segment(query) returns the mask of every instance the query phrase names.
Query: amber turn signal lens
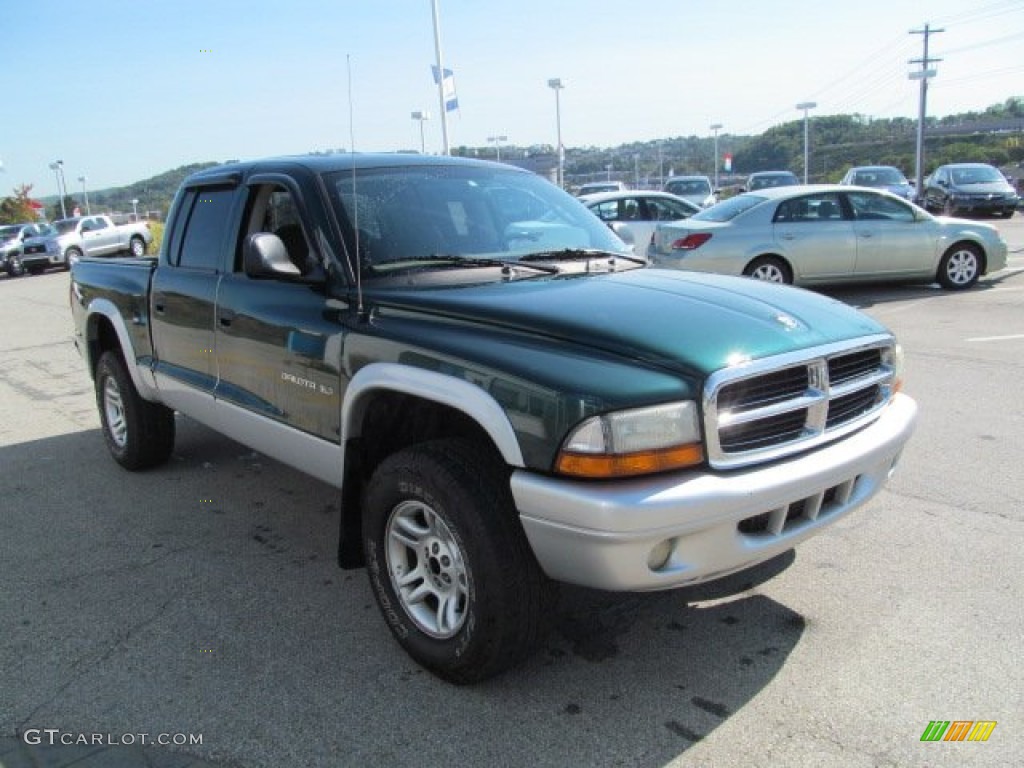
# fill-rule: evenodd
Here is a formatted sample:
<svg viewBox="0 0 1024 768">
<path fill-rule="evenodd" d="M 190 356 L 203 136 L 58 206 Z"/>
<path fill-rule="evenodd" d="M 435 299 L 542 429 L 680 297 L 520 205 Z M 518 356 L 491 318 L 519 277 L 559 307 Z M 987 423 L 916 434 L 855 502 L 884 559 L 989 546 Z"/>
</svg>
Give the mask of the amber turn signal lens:
<svg viewBox="0 0 1024 768">
<path fill-rule="evenodd" d="M 699 464 L 705 459 L 700 444 L 690 444 L 663 449 L 618 455 L 598 454 L 600 455 L 562 452 L 556 462 L 556 470 L 562 475 L 595 479 L 616 478 L 644 475 L 692 466 Z"/>
</svg>

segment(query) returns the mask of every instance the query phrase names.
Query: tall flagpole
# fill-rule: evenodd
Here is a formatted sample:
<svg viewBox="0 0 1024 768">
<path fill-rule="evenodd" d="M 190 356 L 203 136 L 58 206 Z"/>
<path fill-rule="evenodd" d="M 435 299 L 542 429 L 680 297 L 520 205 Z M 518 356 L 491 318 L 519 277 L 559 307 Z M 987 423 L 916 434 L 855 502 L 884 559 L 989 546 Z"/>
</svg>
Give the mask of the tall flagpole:
<svg viewBox="0 0 1024 768">
<path fill-rule="evenodd" d="M 437 82 L 443 142 L 443 155 L 450 155 L 450 146 L 448 133 L 447 114 L 444 91 L 445 73 L 443 65 L 438 14 L 438 0 L 432 0 L 432 10 L 437 72 L 438 73 Z"/>
</svg>

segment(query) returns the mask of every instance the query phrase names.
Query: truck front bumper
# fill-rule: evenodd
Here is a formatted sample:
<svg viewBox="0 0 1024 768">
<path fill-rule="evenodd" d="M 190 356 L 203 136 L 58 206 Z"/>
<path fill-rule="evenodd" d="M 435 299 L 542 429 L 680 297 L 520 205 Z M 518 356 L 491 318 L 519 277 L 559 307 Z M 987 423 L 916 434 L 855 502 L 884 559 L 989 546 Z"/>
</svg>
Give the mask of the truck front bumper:
<svg viewBox="0 0 1024 768">
<path fill-rule="evenodd" d="M 658 590 L 710 581 L 761 563 L 791 548 L 867 502 L 884 486 L 913 430 L 918 408 L 912 399 L 899 393 L 874 422 L 857 432 L 816 450 L 761 466 L 718 472 L 706 469 L 614 482 L 584 482 L 540 475 L 520 469 L 512 474 L 511 489 L 527 536 L 540 565 L 552 579 L 615 592 Z"/>
</svg>

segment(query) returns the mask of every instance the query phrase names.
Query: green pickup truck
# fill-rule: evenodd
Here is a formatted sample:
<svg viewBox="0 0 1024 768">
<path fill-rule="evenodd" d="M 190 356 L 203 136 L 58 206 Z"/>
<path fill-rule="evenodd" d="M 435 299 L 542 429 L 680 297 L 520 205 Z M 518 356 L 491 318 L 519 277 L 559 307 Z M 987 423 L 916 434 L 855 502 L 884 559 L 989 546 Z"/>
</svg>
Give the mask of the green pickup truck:
<svg viewBox="0 0 1024 768">
<path fill-rule="evenodd" d="M 71 299 L 78 347 L 94 380 L 104 440 L 115 460 L 130 471 L 156 467 L 171 456 L 177 411 L 339 488 L 341 508 L 340 566 L 366 568 L 381 611 L 396 640 L 425 668 L 457 684 L 486 679 L 521 661 L 536 647 L 551 614 L 559 580 L 606 590 L 659 590 L 710 582 L 785 556 L 794 546 L 867 502 L 887 481 L 914 426 L 917 406 L 901 390 L 901 351 L 887 329 L 844 304 L 803 290 L 748 279 L 651 269 L 579 202 L 535 174 L 502 165 L 447 157 L 341 155 L 274 159 L 210 168 L 187 179 L 174 200 L 159 255 L 113 262 L 84 258 L 72 266 Z"/>
</svg>

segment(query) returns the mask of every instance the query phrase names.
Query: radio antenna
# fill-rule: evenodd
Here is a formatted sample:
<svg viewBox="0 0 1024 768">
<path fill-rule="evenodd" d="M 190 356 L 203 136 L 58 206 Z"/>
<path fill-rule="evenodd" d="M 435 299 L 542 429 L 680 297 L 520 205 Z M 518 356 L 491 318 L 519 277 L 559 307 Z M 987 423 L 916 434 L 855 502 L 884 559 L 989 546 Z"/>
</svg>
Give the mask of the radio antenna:
<svg viewBox="0 0 1024 768">
<path fill-rule="evenodd" d="M 362 316 L 364 309 L 361 282 L 361 258 L 360 235 L 358 216 L 359 207 L 356 192 L 355 144 L 354 129 L 354 118 L 351 59 L 350 54 L 346 54 L 347 74 L 350 145 L 352 208 L 351 214 L 353 229 L 355 249 L 355 275 L 357 298 L 357 313 Z"/>
</svg>

